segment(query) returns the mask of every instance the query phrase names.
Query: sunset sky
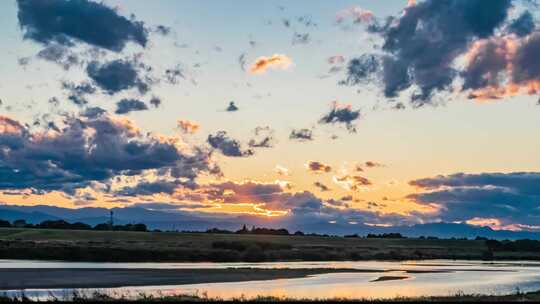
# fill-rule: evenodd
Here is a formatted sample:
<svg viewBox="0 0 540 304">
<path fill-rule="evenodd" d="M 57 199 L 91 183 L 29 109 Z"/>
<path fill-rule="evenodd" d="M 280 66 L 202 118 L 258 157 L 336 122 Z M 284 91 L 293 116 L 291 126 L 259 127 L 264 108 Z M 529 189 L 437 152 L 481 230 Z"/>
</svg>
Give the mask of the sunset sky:
<svg viewBox="0 0 540 304">
<path fill-rule="evenodd" d="M 26 205 L 42 204 L 74 208 L 141 206 L 151 209 L 198 214 L 217 213 L 221 215 L 254 214 L 264 217 L 286 217 L 293 221 L 309 221 L 314 218 L 334 222 L 385 226 L 445 221 L 516 230 L 540 230 L 540 37 L 536 2 L 523 0 L 329 1 L 257 1 L 125 0 L 96 2 L 87 0 L 0 1 L 0 194 L 0 203 Z"/>
</svg>

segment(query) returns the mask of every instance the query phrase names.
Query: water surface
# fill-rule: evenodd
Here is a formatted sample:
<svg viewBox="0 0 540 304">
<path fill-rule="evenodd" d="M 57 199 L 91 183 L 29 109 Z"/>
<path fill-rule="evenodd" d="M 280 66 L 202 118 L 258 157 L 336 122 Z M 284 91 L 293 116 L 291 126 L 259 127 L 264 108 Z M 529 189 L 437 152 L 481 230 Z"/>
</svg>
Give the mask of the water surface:
<svg viewBox="0 0 540 304">
<path fill-rule="evenodd" d="M 540 290 L 540 262 L 521 261 L 501 262 L 434 260 L 424 261 L 389 262 L 377 261 L 343 262 L 280 262 L 258 263 L 90 263 L 43 261 L 26 261 L 0 260 L 0 268 L 132 268 L 171 269 L 230 268 L 342 268 L 376 270 L 368 273 L 337 273 L 316 275 L 304 278 L 224 283 L 211 283 L 187 285 L 130 287 L 98 289 L 103 292 L 127 295 L 136 295 L 141 292 L 157 295 L 184 294 L 203 294 L 213 297 L 227 298 L 244 296 L 253 297 L 260 295 L 282 296 L 298 298 L 381 298 L 454 295 L 459 293 L 496 295 Z M 27 295 L 41 298 L 46 297 L 51 293 L 60 296 L 71 293 L 71 290 L 25 290 Z M 97 289 L 88 289 L 81 292 L 92 292 Z M 383 276 L 391 280 L 380 280 Z M 21 291 L 9 291 L 9 293 L 16 293 Z"/>
</svg>

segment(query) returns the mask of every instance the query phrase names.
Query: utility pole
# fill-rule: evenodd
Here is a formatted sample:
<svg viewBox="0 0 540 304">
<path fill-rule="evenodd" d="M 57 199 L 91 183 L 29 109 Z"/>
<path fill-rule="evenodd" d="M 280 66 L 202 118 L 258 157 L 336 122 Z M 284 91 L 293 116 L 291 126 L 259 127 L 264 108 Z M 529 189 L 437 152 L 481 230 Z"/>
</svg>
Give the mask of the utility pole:
<svg viewBox="0 0 540 304">
<path fill-rule="evenodd" d="M 110 210 L 110 216 L 109 227 L 112 232 L 113 229 L 113 224 L 114 226 L 113 217 L 113 210 Z"/>
</svg>

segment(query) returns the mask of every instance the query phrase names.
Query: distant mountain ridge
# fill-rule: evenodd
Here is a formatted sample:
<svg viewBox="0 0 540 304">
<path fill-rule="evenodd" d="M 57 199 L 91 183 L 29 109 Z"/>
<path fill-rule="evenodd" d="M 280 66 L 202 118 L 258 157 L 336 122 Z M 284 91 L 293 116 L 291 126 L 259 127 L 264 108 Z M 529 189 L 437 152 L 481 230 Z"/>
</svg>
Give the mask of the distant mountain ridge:
<svg viewBox="0 0 540 304">
<path fill-rule="evenodd" d="M 409 237 L 432 236 L 442 238 L 461 237 L 474 238 L 478 236 L 496 239 L 531 239 L 540 240 L 540 232 L 522 231 L 494 230 L 489 227 L 472 226 L 467 224 L 440 223 L 417 224 L 412 226 L 374 227 L 361 224 L 333 224 L 321 221 L 299 224 L 288 221 L 287 218 L 267 220 L 260 217 L 252 216 L 224 217 L 220 216 L 196 214 L 187 212 L 175 211 L 168 212 L 164 211 L 151 210 L 139 207 L 111 208 L 113 209 L 91 207 L 74 209 L 43 205 L 31 206 L 0 205 L 0 219 L 7 220 L 12 222 L 18 219 L 23 219 L 30 223 L 36 224 L 46 220 L 65 220 L 69 222 L 81 222 L 92 225 L 108 222 L 111 209 L 114 215 L 114 221 L 119 224 L 144 223 L 151 229 L 174 230 L 204 231 L 211 228 L 234 230 L 240 229 L 243 225 L 273 228 L 285 228 L 292 232 L 299 230 L 308 233 L 314 233 L 334 235 L 343 235 L 352 234 L 365 235 L 369 233 L 383 233 L 396 232 Z"/>
</svg>

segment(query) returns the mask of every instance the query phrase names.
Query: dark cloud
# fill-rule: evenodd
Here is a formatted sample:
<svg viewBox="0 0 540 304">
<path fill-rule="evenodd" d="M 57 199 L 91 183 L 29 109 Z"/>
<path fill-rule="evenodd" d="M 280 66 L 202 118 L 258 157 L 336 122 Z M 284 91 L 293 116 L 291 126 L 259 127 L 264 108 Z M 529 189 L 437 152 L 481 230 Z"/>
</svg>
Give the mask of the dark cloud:
<svg viewBox="0 0 540 304">
<path fill-rule="evenodd" d="M 306 167 L 310 172 L 319 174 L 322 173 L 327 173 L 332 171 L 332 167 L 331 166 L 318 161 L 308 161 L 308 164 L 307 162 Z"/>
<path fill-rule="evenodd" d="M 275 139 L 274 136 L 274 130 L 267 126 L 265 127 L 256 127 L 254 131 L 254 135 L 255 137 L 249 140 L 248 145 L 253 148 L 270 148 L 274 146 Z"/>
<path fill-rule="evenodd" d="M 88 104 L 88 102 L 84 97 L 75 95 L 69 95 L 68 98 L 71 102 L 77 106 L 81 107 L 87 104 Z"/>
<path fill-rule="evenodd" d="M 239 110 L 240 109 L 236 106 L 234 101 L 231 101 L 226 109 L 227 112 L 234 112 Z"/>
<path fill-rule="evenodd" d="M 246 65 L 247 61 L 246 57 L 247 55 L 246 53 L 242 53 L 238 58 L 238 62 L 240 67 L 242 71 L 245 71 L 246 69 Z"/>
<path fill-rule="evenodd" d="M 17 59 L 19 66 L 25 67 L 30 64 L 31 60 L 31 58 L 29 57 L 21 57 Z"/>
<path fill-rule="evenodd" d="M 380 167 L 384 167 L 385 165 L 381 163 L 373 161 L 367 161 L 364 163 L 365 167 L 370 168 Z"/>
<path fill-rule="evenodd" d="M 372 182 L 368 179 L 364 177 L 357 175 L 346 175 L 342 176 L 335 176 L 334 178 L 334 182 L 343 186 L 346 190 L 356 191 L 372 185 Z"/>
<path fill-rule="evenodd" d="M 122 50 L 129 41 L 145 47 L 148 39 L 148 32 L 142 22 L 120 16 L 117 11 L 100 2 L 84 0 L 46 0 L 42 1 L 24 0 L 17 0 L 19 10 L 18 15 L 19 24 L 24 32 L 24 37 L 46 45 L 55 44 L 67 46 L 72 46 L 78 42 L 83 42 L 93 46 L 99 47 L 118 52 Z"/>
<path fill-rule="evenodd" d="M 126 114 L 135 111 L 143 111 L 148 110 L 148 106 L 142 101 L 135 99 L 123 99 L 116 103 L 117 107 L 115 111 L 116 114 Z"/>
<path fill-rule="evenodd" d="M 56 44 L 51 44 L 38 52 L 37 57 L 40 59 L 52 62 L 57 64 L 61 66 L 66 70 L 70 69 L 73 66 L 80 64 L 80 60 L 77 54 L 73 53 L 66 47 L 62 45 Z"/>
<path fill-rule="evenodd" d="M 346 71 L 347 77 L 346 79 L 340 82 L 340 84 L 352 86 L 353 85 L 363 84 L 373 80 L 373 76 L 378 72 L 381 66 L 380 59 L 374 55 L 370 54 L 364 54 L 360 56 L 352 59 L 348 62 Z M 342 57 L 337 60 L 345 60 Z"/>
<path fill-rule="evenodd" d="M 173 84 L 178 84 L 180 79 L 184 79 L 186 78 L 184 74 L 183 67 L 182 69 L 181 65 L 178 65 L 174 67 L 166 70 L 165 73 L 165 77 L 168 83 Z"/>
<path fill-rule="evenodd" d="M 293 35 L 292 41 L 292 45 L 303 44 L 308 44 L 311 40 L 310 34 L 308 33 L 301 33 L 295 32 Z"/>
<path fill-rule="evenodd" d="M 345 201 L 352 201 L 353 199 L 352 195 L 345 195 L 347 196 L 343 196 L 340 200 Z"/>
<path fill-rule="evenodd" d="M 534 172 L 519 172 L 515 173 L 491 173 L 471 174 L 459 173 L 451 175 L 441 175 L 431 178 L 420 179 L 411 181 L 409 185 L 427 189 L 434 189 L 444 187 L 475 187 L 494 186 L 515 189 L 522 193 L 540 195 L 540 173 Z"/>
<path fill-rule="evenodd" d="M 293 140 L 302 141 L 312 141 L 313 139 L 313 134 L 312 130 L 304 128 L 302 129 L 293 129 L 290 134 L 289 137 L 289 139 Z"/>
<path fill-rule="evenodd" d="M 141 77 L 139 69 L 141 68 L 140 64 L 134 60 L 115 60 L 102 64 L 94 61 L 89 64 L 86 69 L 88 76 L 92 79 L 94 83 L 108 94 L 112 95 L 121 91 L 136 88 L 142 94 L 146 93 L 149 90 L 150 84 L 148 80 Z"/>
<path fill-rule="evenodd" d="M 318 181 L 314 183 L 314 186 L 318 188 L 320 191 L 325 192 L 330 191 L 330 188 L 324 184 L 320 182 L 318 182 Z"/>
<path fill-rule="evenodd" d="M 154 32 L 160 34 L 164 36 L 171 34 L 172 30 L 170 27 L 162 25 L 159 25 L 154 28 Z"/>
<path fill-rule="evenodd" d="M 420 179 L 411 181 L 411 185 L 430 191 L 412 194 L 407 197 L 421 204 L 437 204 L 440 208 L 438 216 L 446 221 L 465 221 L 473 219 L 496 219 L 505 225 L 538 225 L 540 217 L 540 172 L 517 172 L 515 173 L 490 173 L 470 174 L 460 173 L 451 175 Z"/>
<path fill-rule="evenodd" d="M 76 117 L 66 116 L 55 135 L 33 134 L 29 128 L 14 120 L 4 116 L 0 117 L 0 189 L 35 189 L 43 191 L 57 190 L 72 194 L 74 189 L 88 186 L 93 182 L 106 182 L 114 177 L 124 175 L 134 176 L 148 170 L 157 170 L 159 175 L 189 180 L 193 180 L 202 172 L 217 172 L 217 168 L 210 163 L 209 153 L 198 147 L 194 147 L 192 152 L 181 152 L 175 145 L 149 135 L 145 135 L 129 120 L 101 114 Z"/>
<path fill-rule="evenodd" d="M 154 202 L 151 202 L 147 203 L 138 203 L 131 205 L 131 207 L 148 209 L 149 210 L 153 210 L 178 212 L 182 209 L 194 209 L 206 207 L 205 205 L 197 204 L 189 204 L 185 203 L 179 204 L 168 203 Z"/>
<path fill-rule="evenodd" d="M 331 109 L 329 113 L 323 116 L 319 121 L 319 123 L 324 124 L 334 124 L 338 123 L 340 124 L 344 124 L 349 132 L 356 132 L 356 128 L 353 122 L 360 118 L 360 110 L 352 110 L 351 105 L 341 105 L 336 102 L 334 102 Z"/>
<path fill-rule="evenodd" d="M 96 88 L 94 86 L 87 82 L 79 83 L 81 84 L 76 84 L 72 82 L 67 81 L 63 81 L 61 84 L 63 89 L 68 91 L 72 95 L 86 95 L 93 94 L 96 92 Z"/>
<path fill-rule="evenodd" d="M 99 107 L 89 107 L 79 114 L 83 117 L 94 119 L 106 113 L 107 113 L 107 111 Z"/>
<path fill-rule="evenodd" d="M 134 186 L 126 186 L 115 192 L 116 195 L 125 196 L 138 196 L 143 195 L 166 194 L 173 194 L 176 190 L 178 188 L 182 186 L 182 183 L 178 180 L 159 180 L 150 182 L 148 181 L 143 181 L 138 183 Z"/>
<path fill-rule="evenodd" d="M 87 104 L 88 102 L 86 98 L 87 95 L 90 95 L 95 93 L 97 89 L 91 84 L 87 82 L 82 82 L 84 83 L 77 84 L 67 81 L 63 81 L 61 85 L 64 90 L 68 91 L 68 99 L 73 103 L 78 106 L 82 106 Z"/>
<path fill-rule="evenodd" d="M 220 151 L 223 155 L 231 157 L 243 157 L 250 156 L 254 154 L 254 150 L 248 149 L 244 150 L 241 145 L 239 141 L 236 140 L 229 137 L 225 131 L 220 131 L 213 135 L 208 135 L 207 141 L 211 147 Z"/>
<path fill-rule="evenodd" d="M 535 21 L 533 15 L 528 11 L 526 11 L 521 15 L 509 25 L 508 30 L 511 33 L 513 33 L 520 37 L 523 37 L 528 35 L 533 32 L 536 26 Z"/>
<path fill-rule="evenodd" d="M 412 87 L 414 91 L 411 96 L 411 101 L 416 108 L 427 103 L 432 103 L 431 99 L 436 92 L 449 92 L 453 82 L 459 74 L 454 67 L 454 60 L 466 52 L 471 40 L 489 38 L 505 23 L 509 10 L 512 6 L 511 0 L 494 0 L 487 3 L 482 0 L 461 0 L 449 1 L 427 0 L 407 7 L 400 17 L 391 17 L 382 25 L 375 25 L 370 27 L 370 31 L 379 34 L 383 39 L 382 53 L 377 60 L 368 57 L 363 60 L 349 63 L 348 78 L 342 83 L 354 85 L 361 82 L 379 71 L 377 62 L 381 62 L 380 75 L 373 78 L 382 82 L 385 96 L 391 98 L 396 97 L 404 91 Z"/>
<path fill-rule="evenodd" d="M 512 69 L 511 77 L 514 84 L 527 87 L 529 93 L 536 94 L 539 92 L 540 74 L 540 63 L 537 59 L 537 57 L 540 52 L 540 32 L 535 32 L 526 38 L 517 51 L 511 63 Z"/>
<path fill-rule="evenodd" d="M 162 102 L 161 98 L 155 96 L 150 99 L 149 103 L 156 108 L 158 108 L 162 103 Z"/>
</svg>

